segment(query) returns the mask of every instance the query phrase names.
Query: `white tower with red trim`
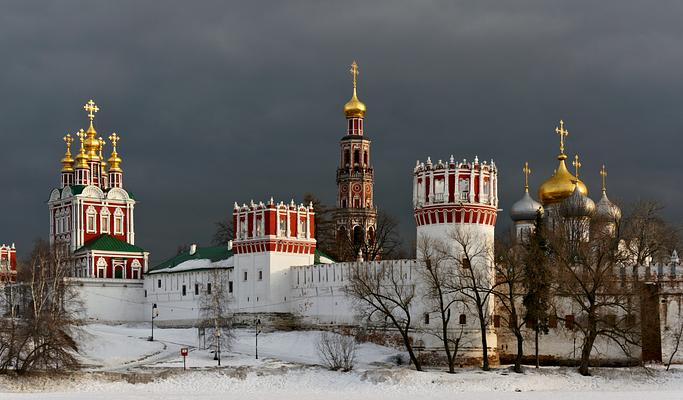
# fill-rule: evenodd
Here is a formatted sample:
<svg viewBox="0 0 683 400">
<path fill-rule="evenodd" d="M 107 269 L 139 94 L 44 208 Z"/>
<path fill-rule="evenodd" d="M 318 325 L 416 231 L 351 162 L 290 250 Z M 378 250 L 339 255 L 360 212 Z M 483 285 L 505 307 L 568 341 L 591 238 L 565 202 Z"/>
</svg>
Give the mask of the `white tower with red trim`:
<svg viewBox="0 0 683 400">
<path fill-rule="evenodd" d="M 425 163 L 418 161 L 414 170 L 413 195 L 414 213 L 418 238 L 425 235 L 448 242 L 455 230 L 468 234 L 472 239 L 483 240 L 492 246 L 498 205 L 497 184 L 497 169 L 494 162 L 480 162 L 477 156 L 471 163 L 466 160 L 457 161 L 451 156 L 448 162 L 438 161 L 435 165 L 429 157 Z"/>
<path fill-rule="evenodd" d="M 313 265 L 316 245 L 313 206 L 309 205 L 280 202 L 276 204 L 272 198 L 266 205 L 262 202 L 239 205 L 235 203 L 233 214 L 234 237 L 233 243 L 234 263 L 234 275 L 238 289 L 236 298 L 238 310 L 242 312 L 290 312 L 291 282 L 288 273 L 291 266 L 306 265 Z"/>
</svg>

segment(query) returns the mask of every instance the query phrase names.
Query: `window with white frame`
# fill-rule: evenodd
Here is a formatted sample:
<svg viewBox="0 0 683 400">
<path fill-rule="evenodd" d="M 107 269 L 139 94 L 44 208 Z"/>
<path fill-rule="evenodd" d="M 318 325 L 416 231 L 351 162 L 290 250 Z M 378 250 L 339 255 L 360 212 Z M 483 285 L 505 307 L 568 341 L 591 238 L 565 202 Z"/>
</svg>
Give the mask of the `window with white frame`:
<svg viewBox="0 0 683 400">
<path fill-rule="evenodd" d="M 140 260 L 135 259 L 131 264 L 131 268 L 132 278 L 135 279 L 141 279 L 141 271 L 142 267 L 140 262 L 138 261 Z"/>
<path fill-rule="evenodd" d="M 303 238 L 306 237 L 307 231 L 307 221 L 304 217 L 304 219 L 300 220 L 299 233 L 299 237 Z"/>
<path fill-rule="evenodd" d="M 100 232 L 103 233 L 109 233 L 110 221 L 110 213 L 108 209 L 109 208 L 103 208 L 100 212 Z"/>
<path fill-rule="evenodd" d="M 91 233 L 92 233 L 96 232 L 96 220 L 97 212 L 96 210 L 93 206 L 89 206 L 86 212 L 86 232 Z"/>
<path fill-rule="evenodd" d="M 116 235 L 120 235 L 124 233 L 123 224 L 123 218 L 124 216 L 122 210 L 119 208 L 117 208 L 114 213 L 114 234 Z"/>
<path fill-rule="evenodd" d="M 97 262 L 96 267 L 97 265 L 97 271 L 96 276 L 99 278 L 106 278 L 106 276 L 107 262 L 105 258 L 101 257 L 100 257 Z"/>
<path fill-rule="evenodd" d="M 280 218 L 279 222 L 279 226 L 280 236 L 287 236 L 287 221 L 286 216 L 284 216 Z"/>
</svg>

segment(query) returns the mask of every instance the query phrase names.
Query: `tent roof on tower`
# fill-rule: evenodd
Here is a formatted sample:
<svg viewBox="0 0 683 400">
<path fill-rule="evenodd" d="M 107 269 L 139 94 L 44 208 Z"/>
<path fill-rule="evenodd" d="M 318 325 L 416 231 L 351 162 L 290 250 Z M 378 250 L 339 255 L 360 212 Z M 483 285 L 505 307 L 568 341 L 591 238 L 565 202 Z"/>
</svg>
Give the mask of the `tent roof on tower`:
<svg viewBox="0 0 683 400">
<path fill-rule="evenodd" d="M 334 263 L 336 262 L 333 258 L 322 251 L 316 248 L 314 254 L 314 264 L 327 264 Z"/>
<path fill-rule="evenodd" d="M 86 250 L 99 250 L 104 251 L 127 252 L 141 253 L 146 252 L 143 248 L 133 245 L 107 234 L 102 234 L 85 243 L 82 247 L 75 251 L 77 253 Z"/>
<path fill-rule="evenodd" d="M 228 260 L 233 256 L 233 252 L 227 246 L 207 247 L 201 247 L 197 246 L 195 253 L 190 255 L 190 251 L 185 251 L 149 269 L 147 273 L 174 272 L 180 272 L 190 270 L 195 270 L 217 268 L 223 268 L 228 267 L 227 263 L 223 263 L 220 261 Z"/>
</svg>

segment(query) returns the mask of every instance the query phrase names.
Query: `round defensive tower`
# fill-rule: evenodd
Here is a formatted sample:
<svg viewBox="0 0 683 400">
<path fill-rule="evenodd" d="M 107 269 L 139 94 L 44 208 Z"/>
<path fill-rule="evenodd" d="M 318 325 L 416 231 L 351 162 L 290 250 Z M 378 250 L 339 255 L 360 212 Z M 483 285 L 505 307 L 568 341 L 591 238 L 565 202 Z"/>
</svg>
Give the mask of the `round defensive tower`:
<svg viewBox="0 0 683 400">
<path fill-rule="evenodd" d="M 429 157 L 425 163 L 418 161 L 414 170 L 413 200 L 415 221 L 417 226 L 418 247 L 417 254 L 420 259 L 420 238 L 426 236 L 448 243 L 454 243 L 454 235 L 466 236 L 469 241 L 477 241 L 480 245 L 493 246 L 494 232 L 498 206 L 497 185 L 497 169 L 493 160 L 480 162 L 477 156 L 472 162 L 465 160 L 457 161 L 451 156 L 448 162 L 439 161 L 435 164 Z"/>
</svg>

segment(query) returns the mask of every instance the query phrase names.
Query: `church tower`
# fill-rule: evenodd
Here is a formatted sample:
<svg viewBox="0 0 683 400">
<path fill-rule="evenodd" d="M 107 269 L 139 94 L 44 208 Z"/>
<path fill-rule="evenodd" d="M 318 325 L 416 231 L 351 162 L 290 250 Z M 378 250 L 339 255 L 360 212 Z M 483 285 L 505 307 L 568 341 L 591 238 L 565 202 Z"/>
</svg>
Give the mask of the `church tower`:
<svg viewBox="0 0 683 400">
<path fill-rule="evenodd" d="M 338 186 L 337 209 L 335 215 L 337 238 L 337 257 L 343 260 L 356 259 L 360 256 L 367 258 L 368 248 L 374 245 L 377 220 L 377 213 L 373 202 L 374 176 L 371 164 L 370 141 L 364 133 L 364 119 L 366 112 L 366 105 L 357 98 L 357 79 L 359 71 L 355 60 L 350 67 L 353 80 L 353 93 L 351 98 L 344 106 L 344 112 L 347 122 L 347 129 L 346 134 L 340 141 L 340 155 L 336 181 Z"/>
</svg>

